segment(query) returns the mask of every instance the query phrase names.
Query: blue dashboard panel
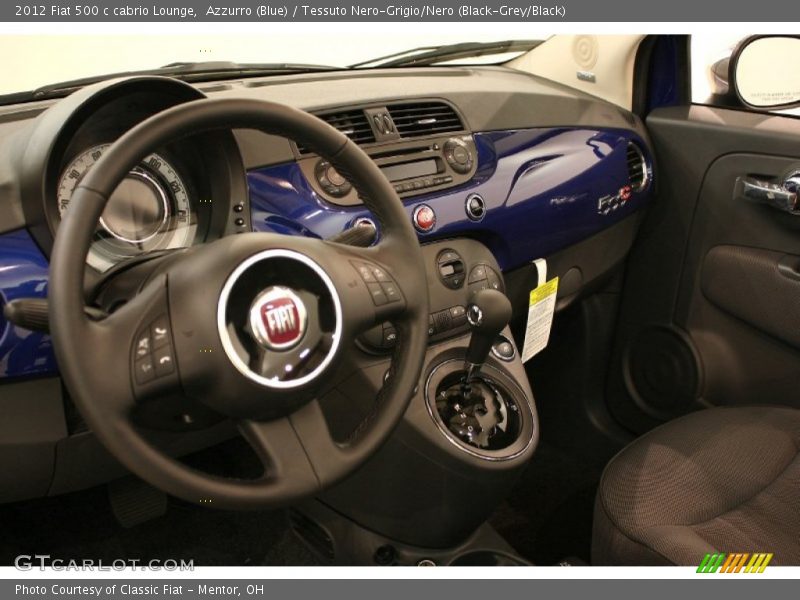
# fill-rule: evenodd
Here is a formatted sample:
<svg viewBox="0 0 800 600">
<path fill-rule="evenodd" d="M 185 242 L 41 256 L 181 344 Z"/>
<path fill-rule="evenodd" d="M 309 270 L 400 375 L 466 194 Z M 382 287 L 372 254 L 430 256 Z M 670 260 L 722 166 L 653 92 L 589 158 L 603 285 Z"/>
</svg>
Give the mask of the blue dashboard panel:
<svg viewBox="0 0 800 600">
<path fill-rule="evenodd" d="M 27 232 L 20 230 L 0 236 L 0 304 L 4 304 L 17 298 L 45 298 L 47 294 L 48 270 L 48 262 Z M 8 323 L 0 312 L 0 378 L 52 375 L 56 373 L 57 368 L 49 335 L 27 330 Z"/>
<path fill-rule="evenodd" d="M 474 136 L 478 154 L 476 175 L 467 184 L 438 193 L 418 196 L 404 202 L 409 219 L 416 206 L 423 203 L 433 208 L 437 216 L 436 226 L 431 232 L 419 235 L 422 242 L 457 236 L 467 236 L 482 242 L 491 249 L 503 270 L 516 268 L 538 257 L 546 256 L 599 232 L 638 210 L 648 200 L 650 186 L 631 194 L 627 201 L 620 201 L 621 192 L 628 183 L 627 150 L 629 141 L 637 142 L 645 155 L 649 182 L 652 182 L 652 162 L 642 139 L 630 131 L 575 128 L 549 128 L 478 133 Z M 370 215 L 364 207 L 342 207 L 328 203 L 315 192 L 295 162 L 253 170 L 248 176 L 253 226 L 255 230 L 326 238 L 340 232 L 358 218 Z M 465 212 L 466 198 L 474 192 L 484 197 L 488 211 L 480 222 L 469 221 Z M 600 210 L 610 199 L 616 209 Z"/>
</svg>

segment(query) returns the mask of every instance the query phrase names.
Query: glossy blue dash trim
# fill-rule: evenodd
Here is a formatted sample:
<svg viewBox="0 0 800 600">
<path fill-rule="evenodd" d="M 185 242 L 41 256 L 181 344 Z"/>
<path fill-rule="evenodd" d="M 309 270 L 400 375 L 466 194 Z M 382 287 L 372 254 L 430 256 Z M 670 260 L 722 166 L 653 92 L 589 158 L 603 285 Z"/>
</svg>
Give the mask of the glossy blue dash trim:
<svg viewBox="0 0 800 600">
<path fill-rule="evenodd" d="M 9 301 L 19 298 L 47 298 L 48 262 L 26 230 L 20 230 L 9 233 L 0 235 L 0 304 L 4 305 Z M 0 378 L 26 377 L 52 375 L 58 372 L 50 337 L 44 333 L 30 331 L 7 322 L 0 311 Z"/>
<path fill-rule="evenodd" d="M 466 236 L 479 240 L 489 247 L 504 270 L 516 268 L 536 258 L 549 255 L 599 232 L 627 217 L 646 203 L 653 180 L 652 161 L 644 141 L 632 131 L 612 129 L 547 128 L 477 133 L 475 139 L 478 154 L 476 175 L 466 184 L 443 192 L 421 195 L 404 202 L 409 218 L 415 206 L 423 202 L 432 207 L 437 214 L 437 224 L 431 232 L 419 236 L 422 242 L 457 236 Z M 248 174 L 253 226 L 255 230 L 327 238 L 345 229 L 357 218 L 371 215 L 364 207 L 342 207 L 329 204 L 315 192 L 295 162 L 257 169 Z M 628 181 L 626 151 L 629 140 L 637 142 L 645 154 L 651 184 L 639 193 L 634 193 L 627 203 L 609 214 L 598 214 L 598 202 L 604 195 L 616 196 Z M 485 200 L 488 211 L 484 219 L 476 224 L 465 215 L 465 200 L 471 193 L 480 193 Z"/>
</svg>

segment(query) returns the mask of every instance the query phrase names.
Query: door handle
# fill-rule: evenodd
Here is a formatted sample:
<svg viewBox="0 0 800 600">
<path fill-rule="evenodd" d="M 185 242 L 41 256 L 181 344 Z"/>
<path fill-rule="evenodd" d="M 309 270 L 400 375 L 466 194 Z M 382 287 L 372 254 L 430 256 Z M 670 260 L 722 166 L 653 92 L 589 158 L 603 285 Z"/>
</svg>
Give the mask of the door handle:
<svg viewBox="0 0 800 600">
<path fill-rule="evenodd" d="M 761 203 L 786 213 L 800 216 L 800 202 L 797 191 L 800 187 L 800 174 L 796 174 L 785 180 L 783 184 L 757 179 L 749 176 L 737 177 L 734 190 L 735 197 Z"/>
</svg>

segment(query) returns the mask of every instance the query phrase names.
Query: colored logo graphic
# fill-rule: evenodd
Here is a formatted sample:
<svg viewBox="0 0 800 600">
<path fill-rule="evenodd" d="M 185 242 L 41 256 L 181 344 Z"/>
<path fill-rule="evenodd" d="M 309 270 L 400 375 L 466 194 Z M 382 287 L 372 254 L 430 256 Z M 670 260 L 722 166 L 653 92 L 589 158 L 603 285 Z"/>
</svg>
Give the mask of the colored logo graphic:
<svg viewBox="0 0 800 600">
<path fill-rule="evenodd" d="M 307 325 L 307 311 L 302 301 L 291 289 L 281 286 L 272 286 L 263 292 L 257 297 L 250 310 L 250 325 L 255 338 L 260 343 L 266 348 L 275 351 L 287 350 L 295 346 L 301 339 L 305 333 Z"/>
<path fill-rule="evenodd" d="M 697 569 L 696 573 L 763 573 L 773 557 L 773 553 L 715 553 L 713 554 L 706 554 Z"/>
</svg>

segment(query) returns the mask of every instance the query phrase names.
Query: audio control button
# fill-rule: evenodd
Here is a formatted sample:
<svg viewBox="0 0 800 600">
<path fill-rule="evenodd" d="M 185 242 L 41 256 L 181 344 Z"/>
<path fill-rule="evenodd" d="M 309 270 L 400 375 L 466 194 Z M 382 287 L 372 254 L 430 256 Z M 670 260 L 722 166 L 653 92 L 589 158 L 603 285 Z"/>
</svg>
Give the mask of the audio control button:
<svg viewBox="0 0 800 600">
<path fill-rule="evenodd" d="M 134 366 L 135 375 L 135 380 L 138 385 L 142 385 L 149 382 L 155 378 L 155 372 L 152 358 L 148 354 L 145 358 L 135 361 Z"/>
<path fill-rule="evenodd" d="M 459 174 L 466 174 L 471 170 L 473 165 L 473 158 L 469 149 L 463 140 L 456 138 L 450 138 L 444 145 L 443 151 L 445 159 L 450 167 Z"/>
</svg>

